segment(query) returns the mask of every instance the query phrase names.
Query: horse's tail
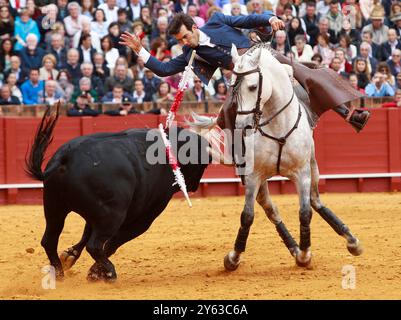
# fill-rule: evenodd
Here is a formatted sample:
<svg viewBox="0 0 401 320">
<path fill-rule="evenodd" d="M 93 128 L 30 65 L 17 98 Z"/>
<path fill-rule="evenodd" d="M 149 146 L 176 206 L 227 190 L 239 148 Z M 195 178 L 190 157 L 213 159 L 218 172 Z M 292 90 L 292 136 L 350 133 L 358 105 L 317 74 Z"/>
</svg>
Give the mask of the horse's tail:
<svg viewBox="0 0 401 320">
<path fill-rule="evenodd" d="M 26 168 L 25 171 L 29 176 L 36 180 L 44 181 L 44 175 L 42 171 L 42 165 L 44 160 L 44 156 L 47 149 L 51 143 L 53 139 L 53 131 L 57 122 L 59 116 L 60 100 L 56 106 L 56 112 L 51 115 L 51 106 L 48 106 L 43 116 L 35 135 L 30 153 L 26 156 L 25 161 Z"/>
<path fill-rule="evenodd" d="M 191 128 L 189 129 L 193 131 L 201 136 L 207 140 L 210 146 L 208 150 L 212 157 L 214 162 L 230 166 L 234 165 L 226 154 L 224 148 L 225 134 L 217 124 L 217 117 L 201 116 L 194 112 L 191 113 L 193 121 L 186 120 L 186 124 Z"/>
</svg>

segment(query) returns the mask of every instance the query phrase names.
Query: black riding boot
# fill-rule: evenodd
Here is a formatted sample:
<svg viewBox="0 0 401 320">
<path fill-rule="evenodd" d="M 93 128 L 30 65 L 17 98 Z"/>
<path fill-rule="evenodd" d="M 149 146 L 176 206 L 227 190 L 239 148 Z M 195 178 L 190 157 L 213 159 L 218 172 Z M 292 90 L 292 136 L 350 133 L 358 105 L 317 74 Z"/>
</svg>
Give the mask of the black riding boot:
<svg viewBox="0 0 401 320">
<path fill-rule="evenodd" d="M 350 111 L 350 109 L 345 105 L 343 104 L 333 109 L 336 113 L 337 113 L 348 122 L 349 122 L 352 127 L 358 132 L 362 130 L 366 124 L 370 116 L 370 112 L 368 111 L 361 110 L 355 109 L 351 115 L 349 115 Z"/>
</svg>

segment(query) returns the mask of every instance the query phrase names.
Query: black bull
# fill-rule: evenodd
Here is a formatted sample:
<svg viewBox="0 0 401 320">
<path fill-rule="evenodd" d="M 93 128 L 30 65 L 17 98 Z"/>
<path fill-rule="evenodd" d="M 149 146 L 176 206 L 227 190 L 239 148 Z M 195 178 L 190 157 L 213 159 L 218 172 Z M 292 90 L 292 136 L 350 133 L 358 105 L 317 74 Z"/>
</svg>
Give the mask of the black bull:
<svg viewBox="0 0 401 320">
<path fill-rule="evenodd" d="M 41 244 L 44 248 L 51 264 L 55 269 L 57 278 L 63 277 L 63 271 L 71 267 L 77 260 L 85 247 L 95 261 L 88 274 L 88 280 L 104 279 L 111 281 L 116 279 L 115 268 L 108 258 L 123 244 L 145 232 L 164 209 L 174 194 L 180 190 L 177 184 L 173 186 L 174 178 L 170 164 L 149 164 L 146 158 L 146 149 L 155 142 L 146 141 L 147 129 L 133 129 L 117 133 L 99 133 L 75 138 L 61 146 L 50 160 L 43 173 L 41 168 L 46 150 L 50 144 L 58 117 L 58 107 L 55 115 L 50 115 L 50 108 L 48 108 L 38 128 L 30 154 L 26 162 L 28 175 L 36 179 L 44 182 L 43 196 L 46 227 Z M 58 241 L 64 225 L 65 218 L 73 210 L 85 219 L 86 223 L 81 241 L 58 256 L 57 251 Z M 183 164 L 181 168 L 189 191 L 196 191 L 207 164 Z M 191 132 L 185 132 L 198 142 L 198 155 L 206 151 L 207 141 Z M 178 141 L 178 151 L 186 143 Z M 156 143 L 163 143 L 160 138 Z"/>
</svg>

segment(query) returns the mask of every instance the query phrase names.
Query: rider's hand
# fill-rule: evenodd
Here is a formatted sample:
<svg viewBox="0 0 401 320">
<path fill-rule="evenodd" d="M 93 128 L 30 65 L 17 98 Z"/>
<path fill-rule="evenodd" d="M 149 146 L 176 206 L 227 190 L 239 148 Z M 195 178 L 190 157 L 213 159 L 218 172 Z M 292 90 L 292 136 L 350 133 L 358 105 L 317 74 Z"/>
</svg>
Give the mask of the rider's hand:
<svg viewBox="0 0 401 320">
<path fill-rule="evenodd" d="M 281 20 L 279 19 L 275 16 L 274 16 L 269 19 L 269 22 L 273 30 L 275 31 L 286 28 L 285 27 L 285 23 Z"/>
<path fill-rule="evenodd" d="M 123 32 L 125 33 L 121 34 L 119 44 L 121 44 L 127 46 L 133 50 L 134 52 L 138 54 L 142 47 L 142 45 L 140 39 L 134 34 L 133 34 L 127 32 Z"/>
</svg>

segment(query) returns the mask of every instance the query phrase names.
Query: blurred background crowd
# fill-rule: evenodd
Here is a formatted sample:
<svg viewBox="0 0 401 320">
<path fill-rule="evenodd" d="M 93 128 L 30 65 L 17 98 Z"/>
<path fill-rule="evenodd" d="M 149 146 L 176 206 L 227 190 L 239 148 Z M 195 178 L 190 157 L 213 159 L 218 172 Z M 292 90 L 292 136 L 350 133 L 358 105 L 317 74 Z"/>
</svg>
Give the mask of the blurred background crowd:
<svg viewBox="0 0 401 320">
<path fill-rule="evenodd" d="M 154 56 L 161 61 L 168 61 L 182 53 L 182 48 L 167 31 L 171 19 L 178 12 L 184 12 L 192 16 L 198 27 L 202 27 L 216 11 L 229 15 L 249 15 L 271 10 L 286 23 L 286 30 L 275 32 L 272 47 L 300 62 L 334 70 L 341 76 L 349 80 L 351 85 L 369 97 L 393 97 L 392 101 L 382 105 L 388 107 L 401 107 L 401 2 L 392 0 L 326 0 L 320 1 L 282 0 L 151 0 L 0 0 L 0 105 L 29 105 L 52 104 L 59 99 L 72 107 L 67 111 L 70 116 L 97 115 L 99 111 L 90 107 L 92 103 L 121 104 L 121 108 L 105 111 L 112 116 L 143 112 L 132 106 L 147 102 L 152 105 L 146 112 L 159 114 L 165 113 L 174 98 L 181 74 L 161 78 L 145 67 L 143 61 L 129 49 L 119 44 L 119 38 L 122 32 L 129 31 L 139 35 L 143 45 Z M 231 76 L 231 70 L 218 70 L 207 87 L 196 76 L 185 93 L 184 101 L 221 103 L 225 100 Z M 242 30 L 253 40 L 258 34 L 251 30 Z"/>
</svg>

